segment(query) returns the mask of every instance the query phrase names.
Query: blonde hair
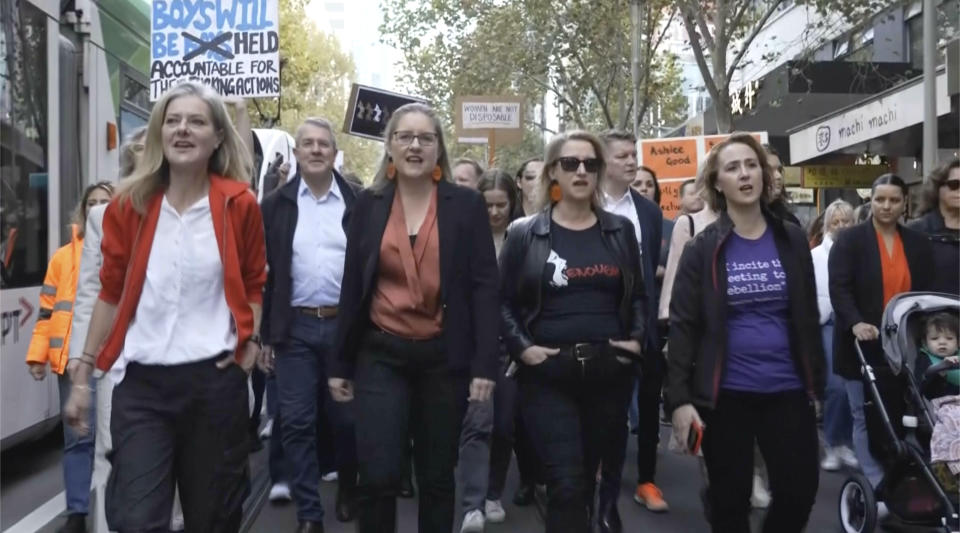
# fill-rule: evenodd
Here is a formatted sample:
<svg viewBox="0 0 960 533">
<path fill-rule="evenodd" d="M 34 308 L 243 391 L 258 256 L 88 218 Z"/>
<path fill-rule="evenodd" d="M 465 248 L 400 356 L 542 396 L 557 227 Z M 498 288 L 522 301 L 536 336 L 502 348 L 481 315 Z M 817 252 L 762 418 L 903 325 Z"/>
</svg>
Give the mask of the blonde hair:
<svg viewBox="0 0 960 533">
<path fill-rule="evenodd" d="M 147 128 L 142 126 L 135 129 L 127 138 L 120 148 L 119 161 L 119 176 L 121 179 L 130 175 L 135 169 L 138 154 L 142 153 L 144 147 L 143 143 Z"/>
<path fill-rule="evenodd" d="M 148 199 L 164 188 L 168 181 L 168 165 L 163 152 L 162 129 L 167 107 L 175 99 L 186 96 L 196 96 L 208 104 L 214 128 L 222 137 L 222 142 L 209 158 L 208 169 L 212 172 L 232 180 L 249 183 L 252 164 L 252 157 L 231 120 L 222 98 L 212 89 L 199 83 L 187 81 L 175 86 L 165 93 L 154 106 L 147 124 L 142 154 L 130 176 L 121 182 L 117 197 L 122 201 L 128 200 L 137 212 L 144 213 Z"/>
<path fill-rule="evenodd" d="M 828 205 L 824 212 L 823 223 L 824 233 L 830 234 L 829 228 L 834 218 L 842 213 L 846 213 L 851 217 L 851 221 L 853 221 L 854 213 L 854 209 L 851 204 L 842 199 L 837 199 Z"/>
<path fill-rule="evenodd" d="M 391 116 L 387 124 L 384 135 L 384 151 L 381 161 L 370 188 L 374 190 L 382 190 L 390 181 L 386 176 L 387 167 L 391 162 L 391 157 L 387 149 L 392 138 L 397 129 L 400 120 L 403 116 L 414 113 L 421 113 L 430 119 L 437 136 L 438 159 L 437 164 L 442 170 L 442 180 L 452 182 L 452 173 L 449 160 L 449 156 L 445 143 L 442 125 L 436 113 L 430 106 L 420 103 L 410 103 L 397 108 Z"/>
<path fill-rule="evenodd" d="M 550 188 L 553 182 L 550 176 L 550 171 L 558 162 L 563 146 L 569 141 L 582 141 L 591 144 L 595 152 L 595 157 L 599 159 L 600 165 L 597 174 L 597 182 L 591 203 L 595 209 L 603 207 L 602 191 L 602 183 L 605 176 L 605 145 L 597 136 L 589 132 L 581 130 L 573 130 L 561 133 L 552 138 L 545 149 L 544 164 L 539 177 L 539 182 L 540 189 L 538 197 L 539 202 L 538 210 L 542 210 L 553 203 L 550 197 Z"/>
<path fill-rule="evenodd" d="M 717 213 L 725 212 L 727 208 L 726 201 L 722 193 L 716 190 L 716 186 L 719 172 L 719 153 L 725 148 L 734 144 L 742 144 L 751 148 L 755 153 L 762 171 L 762 184 L 763 188 L 760 200 L 762 205 L 770 204 L 771 196 L 772 170 L 767 160 L 767 152 L 759 141 L 750 134 L 741 132 L 735 132 L 726 139 L 713 147 L 709 153 L 702 171 L 703 183 L 702 196 L 709 207 Z"/>
</svg>

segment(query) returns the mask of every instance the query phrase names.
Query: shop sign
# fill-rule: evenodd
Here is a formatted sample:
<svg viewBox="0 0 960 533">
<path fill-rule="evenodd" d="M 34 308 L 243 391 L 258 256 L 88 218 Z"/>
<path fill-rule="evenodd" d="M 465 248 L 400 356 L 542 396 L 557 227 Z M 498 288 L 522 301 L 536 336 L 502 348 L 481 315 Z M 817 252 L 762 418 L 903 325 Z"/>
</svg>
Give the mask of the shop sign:
<svg viewBox="0 0 960 533">
<path fill-rule="evenodd" d="M 794 187 L 787 187 L 786 190 L 792 203 L 797 204 L 815 204 L 816 202 L 815 190 L 810 188 Z"/>
<path fill-rule="evenodd" d="M 808 188 L 869 188 L 877 177 L 889 171 L 889 167 L 882 165 L 823 165 L 819 166 L 809 166 L 803 167 L 803 187 Z"/>
<path fill-rule="evenodd" d="M 743 88 L 733 91 L 729 94 L 731 103 L 731 114 L 738 115 L 751 111 L 755 107 L 761 80 L 757 79 L 746 83 Z"/>
<path fill-rule="evenodd" d="M 911 85 L 796 132 L 790 135 L 791 163 L 795 164 L 894 132 L 922 122 L 923 118 L 923 85 L 918 81 Z M 938 116 L 950 112 L 950 102 L 947 93 L 947 81 L 946 74 L 942 73 L 936 79 L 937 107 Z"/>
</svg>

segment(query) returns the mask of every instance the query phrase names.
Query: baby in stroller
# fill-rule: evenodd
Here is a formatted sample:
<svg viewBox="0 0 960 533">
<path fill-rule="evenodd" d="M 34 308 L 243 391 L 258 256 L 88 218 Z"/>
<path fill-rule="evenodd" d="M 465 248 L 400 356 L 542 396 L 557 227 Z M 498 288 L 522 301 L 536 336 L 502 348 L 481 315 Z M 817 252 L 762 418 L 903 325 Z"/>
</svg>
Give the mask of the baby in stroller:
<svg viewBox="0 0 960 533">
<path fill-rule="evenodd" d="M 923 340 L 921 350 L 917 357 L 915 374 L 919 380 L 921 393 L 934 404 L 937 421 L 930 442 L 932 470 L 947 492 L 957 493 L 960 476 L 960 369 L 958 365 L 958 338 L 960 334 L 960 320 L 955 313 L 937 312 L 927 317 L 923 326 Z"/>
</svg>

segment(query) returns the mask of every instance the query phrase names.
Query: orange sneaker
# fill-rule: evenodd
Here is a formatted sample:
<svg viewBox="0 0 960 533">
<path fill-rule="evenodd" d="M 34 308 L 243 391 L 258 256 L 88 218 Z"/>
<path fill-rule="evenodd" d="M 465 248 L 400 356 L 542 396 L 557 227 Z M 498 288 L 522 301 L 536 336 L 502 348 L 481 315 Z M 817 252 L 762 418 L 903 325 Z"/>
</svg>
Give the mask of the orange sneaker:
<svg viewBox="0 0 960 533">
<path fill-rule="evenodd" d="M 634 495 L 634 499 L 638 504 L 643 505 L 649 510 L 653 512 L 665 512 L 669 510 L 669 506 L 663 498 L 661 490 L 654 483 L 643 483 L 638 486 Z"/>
</svg>

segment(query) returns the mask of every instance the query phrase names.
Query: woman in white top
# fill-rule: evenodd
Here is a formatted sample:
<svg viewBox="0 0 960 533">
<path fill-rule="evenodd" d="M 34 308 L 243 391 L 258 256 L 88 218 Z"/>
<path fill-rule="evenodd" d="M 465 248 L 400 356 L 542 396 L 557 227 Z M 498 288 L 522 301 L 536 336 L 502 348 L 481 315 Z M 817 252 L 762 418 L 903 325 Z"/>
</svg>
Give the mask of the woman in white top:
<svg viewBox="0 0 960 533">
<path fill-rule="evenodd" d="M 258 332 L 266 266 L 263 224 L 255 196 L 249 191 L 249 153 L 220 96 L 205 86 L 188 81 L 171 89 L 155 105 L 148 123 L 143 152 L 134 171 L 103 215 L 101 290 L 93 310 L 80 363 L 73 376 L 74 386 L 64 415 L 79 432 L 86 431 L 85 414 L 90 408 L 90 388 L 85 385 L 94 368 L 109 373 L 115 384 L 111 419 L 112 467 L 106 494 L 107 520 L 112 531 L 168 531 L 175 486 L 179 489 L 187 532 L 238 532 L 243 500 L 248 489 L 247 376 L 260 351 Z"/>
<path fill-rule="evenodd" d="M 839 231 L 853 224 L 853 206 L 839 198 L 830 204 L 824 212 L 824 235 L 822 243 L 811 251 L 815 271 L 819 311 L 826 358 L 827 378 L 823 417 L 823 428 L 825 444 L 825 455 L 821 463 L 823 470 L 836 471 L 842 464 L 855 468 L 858 464 L 852 449 L 852 419 L 843 379 L 833 373 L 832 364 L 834 319 L 829 290 L 828 257 L 835 237 Z"/>
</svg>

